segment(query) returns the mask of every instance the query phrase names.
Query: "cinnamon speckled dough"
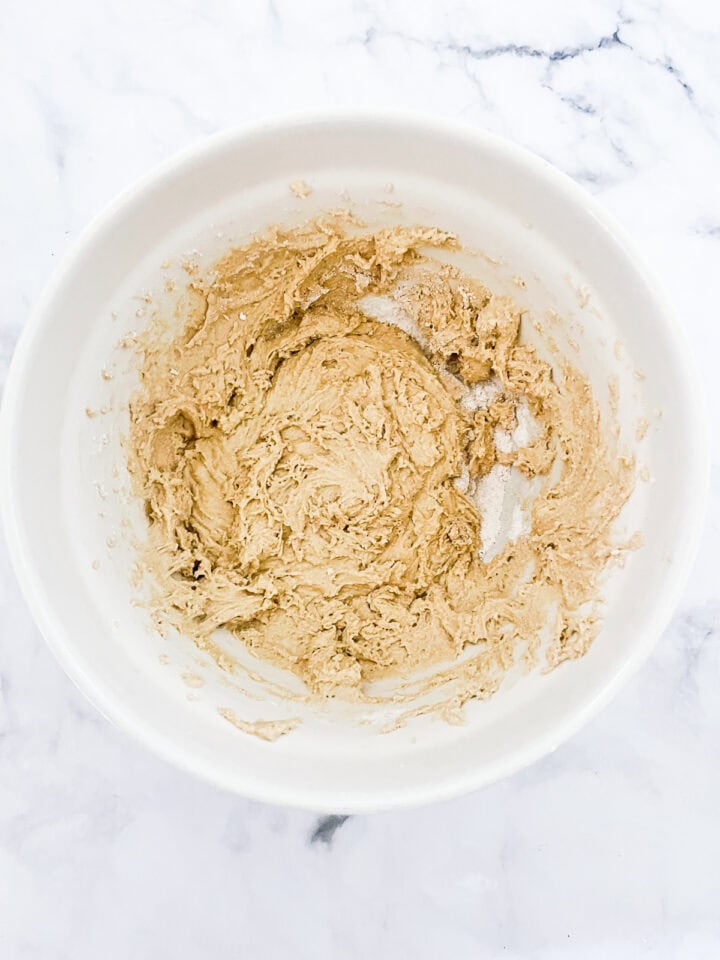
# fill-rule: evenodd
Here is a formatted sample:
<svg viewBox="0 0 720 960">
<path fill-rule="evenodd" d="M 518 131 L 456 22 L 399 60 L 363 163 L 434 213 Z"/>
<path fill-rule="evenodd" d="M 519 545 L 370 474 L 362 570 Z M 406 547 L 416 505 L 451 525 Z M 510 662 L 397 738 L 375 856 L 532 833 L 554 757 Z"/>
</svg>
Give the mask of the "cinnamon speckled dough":
<svg viewBox="0 0 720 960">
<path fill-rule="evenodd" d="M 583 654 L 596 630 L 594 607 L 599 577 L 611 556 L 610 527 L 632 487 L 632 463 L 611 448 L 587 383 L 570 365 L 560 359 L 553 370 L 520 336 L 521 314 L 512 303 L 431 256 L 432 248 L 457 248 L 454 237 L 434 228 L 397 228 L 364 233 L 340 214 L 298 228 L 274 230 L 225 256 L 188 294 L 186 324 L 172 341 L 152 329 L 144 342 L 140 388 L 131 405 L 130 466 L 149 518 L 152 567 L 163 611 L 204 646 L 217 628 L 225 627 L 256 654 L 297 674 L 313 694 L 358 696 L 371 681 L 445 663 L 439 682 L 462 679 L 455 700 L 489 695 L 519 655 L 531 661 L 544 635 L 548 664 Z M 532 507 L 531 532 L 487 562 L 481 558 L 481 517 L 473 492 L 495 464 L 511 465 L 528 476 L 545 478 Z M 496 449 L 496 431 L 514 429 L 518 404 L 526 404 L 536 423 L 532 443 L 509 453 Z M 390 296 L 417 337 L 366 315 L 361 301 L 368 295 Z M 497 390 L 485 408 L 473 411 L 462 401 L 476 385 L 492 382 Z"/>
</svg>

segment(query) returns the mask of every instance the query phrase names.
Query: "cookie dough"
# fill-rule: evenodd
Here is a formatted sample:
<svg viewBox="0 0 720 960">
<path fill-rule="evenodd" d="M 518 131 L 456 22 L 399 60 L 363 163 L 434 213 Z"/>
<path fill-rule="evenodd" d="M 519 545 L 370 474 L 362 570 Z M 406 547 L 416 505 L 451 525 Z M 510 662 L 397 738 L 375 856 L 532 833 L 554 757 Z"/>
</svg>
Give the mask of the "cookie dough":
<svg viewBox="0 0 720 960">
<path fill-rule="evenodd" d="M 339 213 L 293 229 L 275 229 L 224 256 L 203 279 L 193 278 L 183 307 L 185 324 L 171 336 L 151 328 L 142 345 L 141 386 L 131 405 L 129 465 L 150 522 L 149 560 L 163 613 L 210 650 L 212 633 L 223 626 L 256 655 L 298 675 L 314 696 L 364 696 L 376 680 L 424 675 L 436 683 L 463 678 L 456 700 L 489 695 L 518 658 L 552 665 L 585 652 L 597 629 L 595 606 L 599 579 L 613 553 L 610 528 L 632 489 L 633 461 L 617 452 L 603 427 L 588 383 L 562 356 L 544 360 L 524 336 L 519 308 L 443 260 L 459 246 L 454 236 L 431 227 L 366 230 Z M 537 484 L 527 531 L 487 559 L 478 493 L 497 469 L 516 471 Z M 502 441 L 517 434 L 521 415 L 533 425 L 520 444 Z M 391 306 L 391 324 L 370 315 L 380 301 Z"/>
</svg>

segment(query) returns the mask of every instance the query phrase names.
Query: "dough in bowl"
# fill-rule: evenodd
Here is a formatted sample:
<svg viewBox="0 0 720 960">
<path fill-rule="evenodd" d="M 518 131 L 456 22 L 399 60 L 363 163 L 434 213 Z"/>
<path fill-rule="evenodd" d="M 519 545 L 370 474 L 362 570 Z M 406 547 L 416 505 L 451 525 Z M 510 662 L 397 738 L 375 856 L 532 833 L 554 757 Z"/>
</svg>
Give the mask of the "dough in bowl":
<svg viewBox="0 0 720 960">
<path fill-rule="evenodd" d="M 597 630 L 597 603 L 601 574 L 617 551 L 611 528 L 633 488 L 634 464 L 602 420 L 588 382 L 546 335 L 542 350 L 529 342 L 526 317 L 508 297 L 496 295 L 448 261 L 460 245 L 455 237 L 434 227 L 365 228 L 346 213 L 332 213 L 297 228 L 275 228 L 221 258 L 209 272 L 190 281 L 180 328 L 171 332 L 151 326 L 142 341 L 141 386 L 132 401 L 128 456 L 136 491 L 145 501 L 150 535 L 147 556 L 160 613 L 212 652 L 214 631 L 223 626 L 258 656 L 299 676 L 312 696 L 370 697 L 374 680 L 420 676 L 431 686 L 455 680 L 455 703 L 491 694 L 514 663 L 553 665 L 585 653 Z M 494 552 L 484 529 L 483 502 L 490 477 L 500 487 L 512 477 L 522 479 L 517 528 Z"/>
</svg>

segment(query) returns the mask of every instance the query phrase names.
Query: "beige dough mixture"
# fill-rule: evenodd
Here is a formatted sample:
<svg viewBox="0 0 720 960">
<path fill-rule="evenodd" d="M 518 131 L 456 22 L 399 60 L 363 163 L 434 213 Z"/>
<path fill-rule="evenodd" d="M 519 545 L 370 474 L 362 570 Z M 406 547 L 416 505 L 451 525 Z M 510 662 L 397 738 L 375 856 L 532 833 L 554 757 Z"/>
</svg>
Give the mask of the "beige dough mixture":
<svg viewBox="0 0 720 960">
<path fill-rule="evenodd" d="M 633 465 L 603 426 L 589 384 L 547 340 L 552 365 L 527 342 L 521 310 L 446 262 L 459 242 L 441 229 L 418 227 L 366 231 L 348 215 L 331 214 L 297 228 L 273 230 L 224 256 L 206 275 L 190 282 L 181 332 L 149 331 L 142 345 L 141 386 L 132 402 L 128 462 L 150 524 L 150 561 L 162 613 L 210 650 L 212 633 L 223 626 L 256 655 L 299 676 L 313 696 L 370 697 L 374 680 L 432 676 L 434 683 L 462 679 L 455 702 L 490 695 L 513 663 L 552 665 L 585 652 L 597 629 L 598 579 L 614 554 L 610 528 L 633 488 Z M 527 528 L 490 558 L 484 549 L 478 491 L 492 470 L 513 469 L 537 482 Z M 499 440 L 516 433 L 520 414 L 533 423 L 528 439 L 513 446 Z M 383 299 L 392 324 L 370 316 L 377 297 Z"/>
</svg>

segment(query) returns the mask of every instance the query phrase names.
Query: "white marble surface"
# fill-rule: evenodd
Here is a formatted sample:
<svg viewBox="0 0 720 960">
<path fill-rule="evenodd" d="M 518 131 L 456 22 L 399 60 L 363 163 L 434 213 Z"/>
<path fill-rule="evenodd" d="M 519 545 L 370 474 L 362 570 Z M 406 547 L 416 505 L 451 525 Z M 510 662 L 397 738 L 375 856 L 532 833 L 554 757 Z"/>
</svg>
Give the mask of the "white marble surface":
<svg viewBox="0 0 720 960">
<path fill-rule="evenodd" d="M 0 36 L 2 91 L 0 223 L 0 371 L 4 377 L 17 335 L 54 264 L 87 220 L 125 184 L 167 155 L 209 132 L 270 113 L 329 106 L 396 106 L 455 116 L 513 138 L 548 158 L 591 190 L 632 233 L 661 275 L 688 331 L 696 338 L 713 421 L 715 468 L 706 536 L 681 607 L 648 665 L 600 717 L 556 754 L 514 778 L 459 801 L 418 811 L 339 821 L 244 802 L 168 768 L 105 723 L 73 688 L 49 654 L 28 615 L 2 548 L 0 584 L 0 957 L 76 960 L 127 958 L 434 958 L 717 958 L 720 954 L 720 475 L 718 471 L 720 330 L 717 288 L 720 259 L 720 12 L 715 0 L 604 0 L 493 2 L 230 0 L 5 1 Z"/>
</svg>

